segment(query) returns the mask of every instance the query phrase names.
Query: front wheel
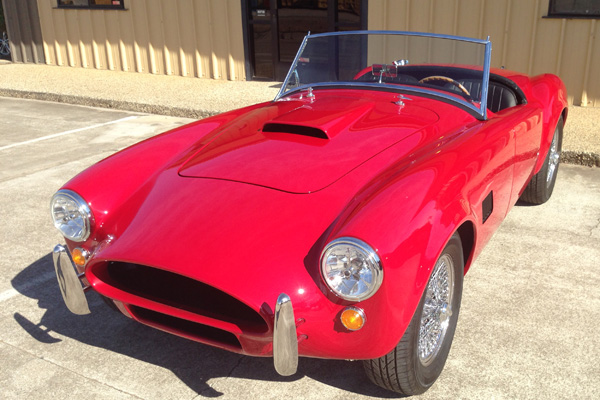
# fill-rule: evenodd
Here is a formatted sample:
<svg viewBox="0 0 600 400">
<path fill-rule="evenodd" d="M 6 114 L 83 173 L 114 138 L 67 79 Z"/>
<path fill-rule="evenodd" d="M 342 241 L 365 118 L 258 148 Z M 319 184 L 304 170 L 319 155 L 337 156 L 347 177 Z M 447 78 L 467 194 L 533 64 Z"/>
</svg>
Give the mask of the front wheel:
<svg viewBox="0 0 600 400">
<path fill-rule="evenodd" d="M 464 261 L 460 236 L 454 233 L 437 261 L 416 311 L 408 327 L 396 348 L 384 356 L 373 360 L 364 360 L 364 366 L 367 374 L 371 381 L 384 388 L 406 395 L 416 395 L 424 392 L 434 383 L 441 373 L 445 364 L 452 342 L 458 318 L 462 293 Z"/>
<path fill-rule="evenodd" d="M 539 172 L 533 176 L 520 197 L 521 200 L 531 204 L 542 204 L 549 200 L 552 194 L 555 184 L 560 160 L 560 156 L 562 147 L 563 129 L 564 124 L 562 115 L 555 129 L 551 145 L 546 157 L 543 165 Z"/>
</svg>

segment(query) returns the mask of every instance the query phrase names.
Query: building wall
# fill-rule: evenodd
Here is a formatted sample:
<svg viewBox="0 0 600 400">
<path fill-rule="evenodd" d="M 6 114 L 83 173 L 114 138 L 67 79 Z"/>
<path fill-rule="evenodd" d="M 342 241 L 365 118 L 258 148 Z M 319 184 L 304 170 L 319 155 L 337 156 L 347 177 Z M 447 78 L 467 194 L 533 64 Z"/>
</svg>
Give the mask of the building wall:
<svg viewBox="0 0 600 400">
<path fill-rule="evenodd" d="M 54 65 L 233 80 L 244 80 L 246 76 L 242 20 L 240 0 L 125 0 L 126 10 L 89 10 L 57 9 L 55 0 L 37 0 L 40 17 L 45 63 Z M 493 44 L 492 65 L 531 74 L 550 72 L 558 75 L 566 82 L 570 102 L 579 105 L 600 107 L 600 39 L 596 39 L 597 19 L 544 19 L 548 9 L 548 0 L 368 0 L 368 28 L 373 29 L 422 31 L 483 38 L 490 36 Z"/>
<path fill-rule="evenodd" d="M 6 18 L 6 27 L 9 40 L 11 47 L 11 58 L 13 62 L 45 63 L 43 48 L 43 43 L 36 0 L 1 0 Z M 0 28 L 0 35 L 2 31 Z"/>
<path fill-rule="evenodd" d="M 57 0 L 37 0 L 40 16 L 46 64 L 54 65 L 159 74 L 234 80 L 245 80 L 245 75 L 241 8 L 239 0 L 125 0 L 125 10 L 95 10 L 57 9 Z"/>
<path fill-rule="evenodd" d="M 596 38 L 596 32 L 600 27 L 596 19 L 570 19 L 542 18 L 548 11 L 548 0 L 369 0 L 368 25 L 370 30 L 402 30 L 430 32 L 480 38 L 492 37 L 492 65 L 530 74 L 552 73 L 561 77 L 567 86 L 570 104 L 600 107 L 600 39 Z"/>
</svg>

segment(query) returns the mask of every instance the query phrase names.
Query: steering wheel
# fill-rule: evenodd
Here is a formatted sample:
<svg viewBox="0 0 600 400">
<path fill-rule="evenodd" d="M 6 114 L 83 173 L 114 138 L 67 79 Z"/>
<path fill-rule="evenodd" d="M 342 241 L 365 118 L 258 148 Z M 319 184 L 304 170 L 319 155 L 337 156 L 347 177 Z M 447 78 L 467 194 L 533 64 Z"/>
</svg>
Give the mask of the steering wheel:
<svg viewBox="0 0 600 400">
<path fill-rule="evenodd" d="M 431 76 L 424 78 L 419 81 L 419 83 L 426 83 L 430 81 L 437 80 L 438 80 L 453 84 L 455 86 L 462 92 L 471 100 L 471 96 L 469 91 L 461 84 L 455 80 L 451 78 L 443 76 L 435 75 L 437 76 Z"/>
</svg>

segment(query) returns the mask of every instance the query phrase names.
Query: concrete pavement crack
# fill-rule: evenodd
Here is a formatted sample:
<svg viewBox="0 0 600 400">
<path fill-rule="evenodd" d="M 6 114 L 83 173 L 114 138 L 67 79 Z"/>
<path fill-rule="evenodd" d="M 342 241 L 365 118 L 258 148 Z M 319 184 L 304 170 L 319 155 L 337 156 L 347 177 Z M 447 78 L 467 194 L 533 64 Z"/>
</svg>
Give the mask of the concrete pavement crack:
<svg viewBox="0 0 600 400">
<path fill-rule="evenodd" d="M 224 394 L 218 391 L 208 382 L 205 383 L 208 387 L 198 393 L 198 396 L 193 398 L 196 399 L 207 397 L 219 397 Z M 241 355 L 240 357 L 224 378 L 225 379 L 232 377 L 235 371 L 246 357 Z"/>
<path fill-rule="evenodd" d="M 245 358 L 245 356 L 241 356 L 238 360 L 236 364 L 230 371 L 226 377 L 226 378 L 230 378 L 233 374 L 235 370 L 239 367 L 241 363 Z"/>
</svg>

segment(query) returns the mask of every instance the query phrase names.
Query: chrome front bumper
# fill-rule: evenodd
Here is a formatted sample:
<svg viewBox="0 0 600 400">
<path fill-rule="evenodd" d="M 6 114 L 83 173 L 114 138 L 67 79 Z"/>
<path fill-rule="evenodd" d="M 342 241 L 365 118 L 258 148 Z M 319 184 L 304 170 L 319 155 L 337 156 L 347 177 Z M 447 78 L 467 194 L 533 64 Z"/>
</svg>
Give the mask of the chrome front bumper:
<svg viewBox="0 0 600 400">
<path fill-rule="evenodd" d="M 90 312 L 81 282 L 72 263 L 66 248 L 61 245 L 56 245 L 53 251 L 53 260 L 59 286 L 63 299 L 67 307 L 72 313 L 80 315 L 90 314 Z"/>
</svg>

